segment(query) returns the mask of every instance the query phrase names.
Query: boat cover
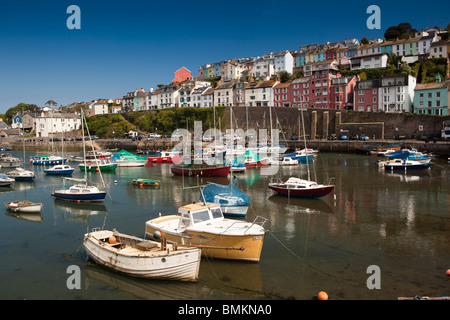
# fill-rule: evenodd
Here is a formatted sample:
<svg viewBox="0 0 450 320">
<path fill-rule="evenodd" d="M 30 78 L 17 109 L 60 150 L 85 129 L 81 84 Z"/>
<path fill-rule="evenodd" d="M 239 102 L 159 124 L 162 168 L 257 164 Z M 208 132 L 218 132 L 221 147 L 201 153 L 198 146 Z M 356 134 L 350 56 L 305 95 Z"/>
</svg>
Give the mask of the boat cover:
<svg viewBox="0 0 450 320">
<path fill-rule="evenodd" d="M 229 197 L 235 199 L 239 198 L 236 204 L 242 206 L 246 206 L 250 205 L 250 196 L 248 195 L 232 184 L 227 185 L 223 185 L 214 183 L 208 183 L 203 190 L 203 195 L 206 202 L 216 203 L 218 202 L 214 200 L 219 198 L 215 197 L 220 195 L 220 199 L 221 198 Z M 201 197 L 199 201 L 204 201 Z"/>
<path fill-rule="evenodd" d="M 148 158 L 146 157 L 139 156 L 131 153 L 123 149 L 122 150 L 116 153 L 111 157 L 111 161 L 119 160 L 138 161 L 144 161 L 146 162 Z"/>
</svg>

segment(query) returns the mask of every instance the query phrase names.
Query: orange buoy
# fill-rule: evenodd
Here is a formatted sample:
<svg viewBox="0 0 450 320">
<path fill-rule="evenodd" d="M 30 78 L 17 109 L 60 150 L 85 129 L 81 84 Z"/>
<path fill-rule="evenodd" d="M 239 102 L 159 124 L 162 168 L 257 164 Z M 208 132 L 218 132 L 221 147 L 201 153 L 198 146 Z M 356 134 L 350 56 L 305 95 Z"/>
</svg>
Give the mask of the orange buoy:
<svg viewBox="0 0 450 320">
<path fill-rule="evenodd" d="M 450 276 L 450 269 L 447 269 L 446 274 L 448 276 Z"/>
<path fill-rule="evenodd" d="M 114 236 L 110 236 L 112 237 L 109 237 L 108 242 L 110 244 L 115 244 L 116 242 L 116 238 Z"/>
<path fill-rule="evenodd" d="M 328 294 L 326 292 L 322 291 L 320 293 L 319 291 L 318 298 L 320 300 L 328 300 Z"/>
</svg>

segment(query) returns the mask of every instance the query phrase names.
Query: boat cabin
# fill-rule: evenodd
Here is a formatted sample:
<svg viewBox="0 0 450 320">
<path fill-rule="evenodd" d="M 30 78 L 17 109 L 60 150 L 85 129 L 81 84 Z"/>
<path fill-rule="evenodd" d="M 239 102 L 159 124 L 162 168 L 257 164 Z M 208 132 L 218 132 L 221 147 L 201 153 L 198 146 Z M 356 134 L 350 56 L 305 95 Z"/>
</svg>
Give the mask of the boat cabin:
<svg viewBox="0 0 450 320">
<path fill-rule="evenodd" d="M 315 182 L 301 179 L 297 178 L 289 178 L 285 183 L 286 186 L 292 189 L 302 189 L 315 186 L 317 186 L 319 185 Z"/>
<path fill-rule="evenodd" d="M 193 203 L 180 207 L 178 211 L 180 215 L 179 228 L 183 230 L 189 227 L 191 227 L 197 224 L 215 220 L 216 219 L 223 219 L 223 214 L 219 204 L 207 203 Z"/>
</svg>

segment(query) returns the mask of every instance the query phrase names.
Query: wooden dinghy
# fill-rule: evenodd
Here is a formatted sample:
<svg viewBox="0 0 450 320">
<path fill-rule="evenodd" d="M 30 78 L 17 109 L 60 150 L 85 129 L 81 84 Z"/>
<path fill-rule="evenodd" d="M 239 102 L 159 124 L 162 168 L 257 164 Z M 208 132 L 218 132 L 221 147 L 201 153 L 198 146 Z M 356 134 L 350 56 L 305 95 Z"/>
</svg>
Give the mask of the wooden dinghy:
<svg viewBox="0 0 450 320">
<path fill-rule="evenodd" d="M 132 183 L 134 184 L 132 185 L 143 186 L 159 186 L 160 182 L 159 180 L 151 179 L 144 179 L 138 178 L 140 179 L 133 179 Z"/>
<path fill-rule="evenodd" d="M 178 247 L 164 242 L 159 242 L 141 239 L 136 237 L 119 233 L 114 229 L 114 231 L 93 229 L 93 231 L 84 235 L 83 245 L 89 257 L 97 263 L 112 269 L 132 276 L 151 279 L 168 280 L 197 281 L 201 257 L 201 249 L 195 248 Z"/>
<path fill-rule="evenodd" d="M 15 200 L 17 201 L 5 202 L 5 206 L 10 210 L 13 212 L 30 213 L 40 213 L 43 206 L 43 204 L 41 203 L 37 203 L 26 200 Z"/>
</svg>

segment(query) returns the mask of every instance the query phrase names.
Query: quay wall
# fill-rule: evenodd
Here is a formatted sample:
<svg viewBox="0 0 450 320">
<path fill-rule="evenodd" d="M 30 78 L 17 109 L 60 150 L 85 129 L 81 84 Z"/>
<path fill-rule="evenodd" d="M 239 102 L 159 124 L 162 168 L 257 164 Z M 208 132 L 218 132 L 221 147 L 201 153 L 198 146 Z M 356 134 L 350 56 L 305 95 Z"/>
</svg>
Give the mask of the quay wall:
<svg viewBox="0 0 450 320">
<path fill-rule="evenodd" d="M 344 110 L 316 109 L 303 110 L 303 119 L 308 147 L 327 152 L 361 152 L 362 144 L 375 146 L 385 143 L 402 142 L 405 147 L 411 146 L 421 151 L 428 152 L 445 157 L 450 156 L 450 141 L 421 141 L 414 139 L 424 135 L 431 137 L 440 137 L 442 126 L 444 120 L 450 120 L 450 116 L 435 116 L 401 113 L 375 113 Z M 280 130 L 280 144 L 288 144 L 291 149 L 304 147 L 301 111 L 292 108 L 246 107 L 233 107 L 233 129 L 239 128 L 245 131 L 249 128 L 270 130 L 270 122 L 272 118 L 272 128 Z M 125 149 L 130 151 L 139 150 L 165 149 L 173 147 L 176 143 L 168 139 L 146 140 L 145 138 L 139 141 L 132 141 L 128 139 L 101 139 L 93 141 L 94 147 L 98 149 Z M 45 138 L 43 142 L 36 138 L 26 140 L 26 151 L 51 152 L 51 143 Z M 53 142 L 53 150 L 72 152 L 82 152 L 84 144 L 80 141 L 67 141 L 62 146 L 61 142 Z M 326 140 L 332 133 L 339 137 L 342 133 L 348 136 L 365 135 L 369 136 L 369 141 L 358 141 Z M 8 146 L 15 150 L 22 150 L 22 143 L 16 138 L 4 138 L 0 140 L 2 146 Z M 228 107 L 220 124 L 222 131 L 230 126 L 229 116 L 230 111 Z M 394 140 L 399 135 L 404 135 L 407 140 Z M 301 140 L 294 141 L 290 139 L 294 135 L 298 136 Z M 86 151 L 92 150 L 91 144 L 87 142 Z"/>
</svg>

